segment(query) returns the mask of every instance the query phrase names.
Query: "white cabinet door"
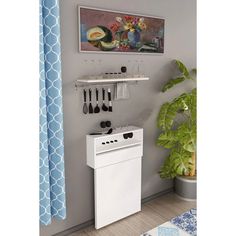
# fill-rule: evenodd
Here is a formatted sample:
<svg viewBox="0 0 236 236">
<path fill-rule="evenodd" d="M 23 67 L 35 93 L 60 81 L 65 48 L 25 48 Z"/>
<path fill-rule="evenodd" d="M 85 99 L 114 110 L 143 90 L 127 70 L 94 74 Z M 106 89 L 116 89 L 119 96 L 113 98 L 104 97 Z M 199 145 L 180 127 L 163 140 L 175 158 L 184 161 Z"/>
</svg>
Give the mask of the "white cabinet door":
<svg viewBox="0 0 236 236">
<path fill-rule="evenodd" d="M 130 215 L 135 213 L 141 210 L 141 157 L 137 157 L 137 158 L 115 164 L 101 168 L 95 169 L 95 174 L 94 178 L 95 182 L 95 228 L 97 229 Z"/>
</svg>

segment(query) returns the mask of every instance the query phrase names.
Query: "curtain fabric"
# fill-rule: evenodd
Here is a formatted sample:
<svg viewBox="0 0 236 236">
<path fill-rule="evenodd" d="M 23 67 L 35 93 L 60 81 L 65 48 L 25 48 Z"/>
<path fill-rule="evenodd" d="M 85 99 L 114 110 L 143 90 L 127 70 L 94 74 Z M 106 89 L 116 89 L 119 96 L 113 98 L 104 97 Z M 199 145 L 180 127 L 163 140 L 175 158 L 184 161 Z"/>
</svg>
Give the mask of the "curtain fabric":
<svg viewBox="0 0 236 236">
<path fill-rule="evenodd" d="M 65 219 L 66 215 L 65 196 L 64 161 L 63 125 L 62 100 L 61 67 L 60 33 L 59 14 L 59 4 L 58 0 L 40 0 L 40 171 L 40 222 L 45 225 L 50 224 L 53 216 L 57 219 Z"/>
</svg>

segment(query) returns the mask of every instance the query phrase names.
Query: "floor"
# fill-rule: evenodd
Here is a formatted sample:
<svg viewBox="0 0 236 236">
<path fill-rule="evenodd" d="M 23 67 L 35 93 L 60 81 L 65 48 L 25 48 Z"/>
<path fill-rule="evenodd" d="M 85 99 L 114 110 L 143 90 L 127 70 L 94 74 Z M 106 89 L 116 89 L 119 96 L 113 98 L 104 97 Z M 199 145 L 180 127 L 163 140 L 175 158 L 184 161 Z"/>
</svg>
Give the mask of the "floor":
<svg viewBox="0 0 236 236">
<path fill-rule="evenodd" d="M 89 227 L 80 231 L 78 231 L 67 236 L 138 236 L 143 233 L 150 230 L 155 227 L 188 210 L 191 208 L 196 207 L 196 202 L 184 201 L 180 199 L 173 193 L 170 193 L 163 196 L 157 198 L 142 205 L 142 211 L 126 218 L 101 229 L 97 230 L 92 226 Z"/>
</svg>

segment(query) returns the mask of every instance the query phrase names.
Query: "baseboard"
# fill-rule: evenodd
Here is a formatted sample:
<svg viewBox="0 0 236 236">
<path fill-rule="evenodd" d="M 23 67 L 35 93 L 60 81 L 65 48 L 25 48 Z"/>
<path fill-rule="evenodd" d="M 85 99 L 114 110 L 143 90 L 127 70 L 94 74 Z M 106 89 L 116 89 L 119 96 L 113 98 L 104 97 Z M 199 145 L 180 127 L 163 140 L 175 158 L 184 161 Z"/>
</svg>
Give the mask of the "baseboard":
<svg viewBox="0 0 236 236">
<path fill-rule="evenodd" d="M 57 233 L 51 236 L 66 236 L 75 232 L 83 229 L 88 227 L 92 225 L 94 225 L 94 219 L 87 221 L 83 223 L 70 228 L 64 231 Z"/>
<path fill-rule="evenodd" d="M 173 187 L 168 189 L 167 189 L 163 191 L 157 193 L 145 198 L 143 198 L 141 202 L 142 202 L 142 204 L 146 203 L 147 202 L 155 199 L 163 195 L 170 193 L 174 191 Z"/>
<path fill-rule="evenodd" d="M 87 221 L 83 223 L 70 228 L 66 230 L 53 235 L 51 236 L 66 236 L 75 232 L 83 229 L 92 225 L 94 225 L 94 219 Z M 158 193 L 152 195 L 148 197 L 142 199 L 142 204 L 146 203 L 147 202 L 157 198 L 168 193 L 173 192 L 173 188 L 168 188 L 170 189 L 167 189 Z"/>
</svg>

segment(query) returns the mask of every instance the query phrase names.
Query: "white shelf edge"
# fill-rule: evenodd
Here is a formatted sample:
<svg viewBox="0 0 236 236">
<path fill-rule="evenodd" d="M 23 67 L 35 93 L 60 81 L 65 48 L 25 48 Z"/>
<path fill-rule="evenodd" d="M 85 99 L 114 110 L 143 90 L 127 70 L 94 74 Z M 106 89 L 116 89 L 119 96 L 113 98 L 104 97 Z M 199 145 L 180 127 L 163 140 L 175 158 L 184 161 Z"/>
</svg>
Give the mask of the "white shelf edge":
<svg viewBox="0 0 236 236">
<path fill-rule="evenodd" d="M 130 77 L 128 78 L 111 78 L 95 79 L 91 79 L 87 78 L 81 79 L 77 79 L 76 82 L 80 83 L 84 83 L 88 84 L 93 83 L 98 83 L 115 82 L 121 82 L 138 81 L 145 81 L 149 80 L 149 77 Z"/>
</svg>

